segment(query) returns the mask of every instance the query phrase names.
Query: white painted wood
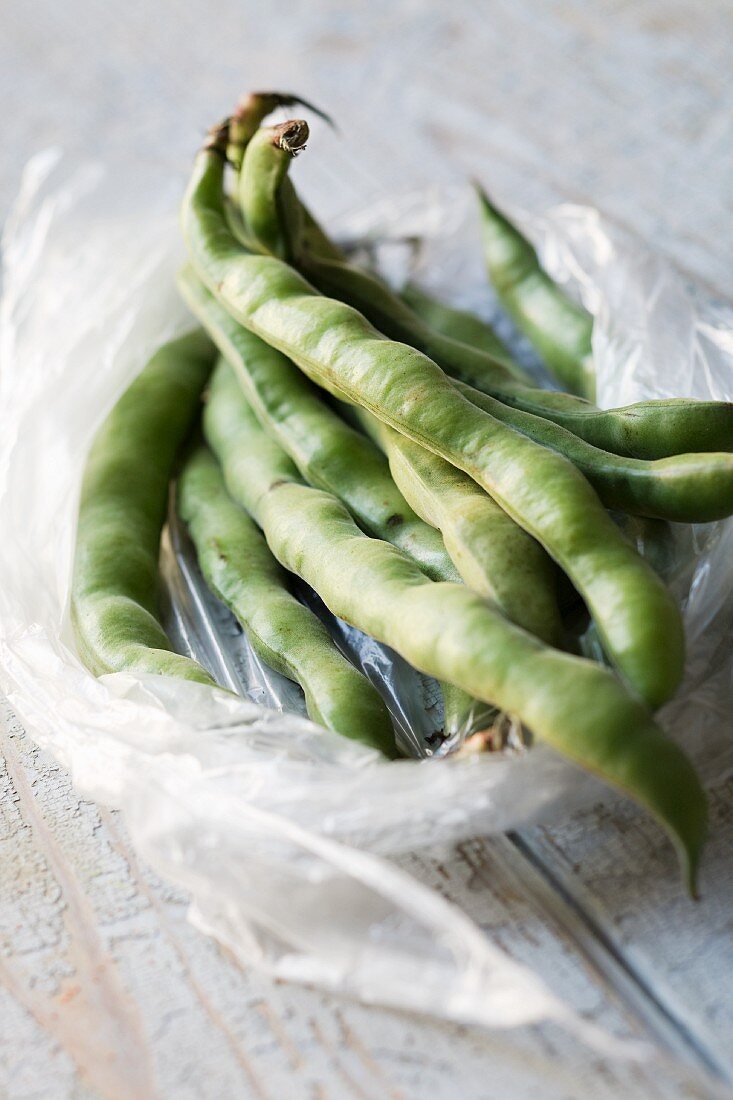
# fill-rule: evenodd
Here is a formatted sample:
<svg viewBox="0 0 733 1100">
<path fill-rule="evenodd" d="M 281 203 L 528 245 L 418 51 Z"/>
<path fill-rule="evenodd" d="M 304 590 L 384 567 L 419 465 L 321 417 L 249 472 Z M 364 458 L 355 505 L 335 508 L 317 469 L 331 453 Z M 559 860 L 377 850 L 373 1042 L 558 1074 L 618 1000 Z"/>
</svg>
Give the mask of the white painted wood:
<svg viewBox="0 0 733 1100">
<path fill-rule="evenodd" d="M 4 763 L 0 823 L 0 1091 L 14 1100 L 79 1097 L 267 1098 L 310 1096 L 368 1100 L 389 1096 L 404 1100 L 532 1096 L 538 1088 L 548 1097 L 640 1095 L 662 1097 L 679 1093 L 659 1084 L 659 1074 L 603 1063 L 553 1028 L 495 1035 L 353 1004 L 314 991 L 277 984 L 244 970 L 185 922 L 186 900 L 159 882 L 131 851 L 118 816 L 76 798 L 68 775 L 26 737 L 5 706 L 1 740 Z M 577 951 L 572 941 L 521 888 L 502 841 L 465 844 L 444 861 L 413 857 L 401 861 L 408 869 L 464 907 L 506 951 L 539 969 L 559 994 L 592 1019 L 620 1034 L 645 1035 L 606 981 Z"/>
<path fill-rule="evenodd" d="M 190 162 L 192 142 L 245 88 L 291 87 L 333 111 L 342 129 L 340 138 L 317 128 L 317 142 L 299 164 L 298 175 L 318 211 L 333 213 L 394 191 L 458 181 L 478 172 L 488 185 L 543 202 L 553 184 L 558 195 L 590 201 L 624 221 L 721 289 L 733 293 L 730 257 L 730 179 L 732 174 L 730 44 L 733 17 L 728 0 L 594 0 L 564 0 L 551 4 L 538 0 L 450 0 L 356 0 L 270 0 L 265 9 L 257 0 L 163 0 L 113 5 L 97 0 L 3 0 L 0 42 L 0 95 L 6 105 L 0 180 L 0 217 L 8 208 L 23 162 L 40 147 L 56 143 L 76 156 L 132 147 L 144 155 L 168 158 L 182 170 Z"/>
<path fill-rule="evenodd" d="M 0 96 L 5 105 L 0 207 L 4 216 L 25 159 L 40 146 L 58 142 L 73 155 L 133 147 L 184 172 L 196 137 L 247 86 L 294 88 L 335 111 L 346 133 L 339 139 L 319 130 L 317 155 L 299 161 L 300 179 L 317 212 L 336 214 L 397 191 L 460 180 L 469 172 L 529 203 L 560 195 L 599 204 L 723 292 L 733 292 L 730 246 L 731 111 L 730 46 L 733 18 L 728 0 L 658 0 L 543 3 L 539 0 L 341 3 L 336 0 L 176 2 L 105 4 L 100 0 L 4 0 L 0 41 Z M 12 719 L 2 730 L 3 770 L 0 806 L 0 1094 L 17 1100 L 102 1097 L 433 1098 L 575 1097 L 711 1095 L 670 1070 L 612 1066 L 549 1028 L 507 1035 L 485 1033 L 349 1004 L 309 990 L 280 986 L 240 968 L 185 922 L 186 900 L 158 881 L 132 853 L 119 818 L 75 796 L 68 776 L 27 738 Z M 733 1078 L 731 780 L 713 791 L 713 829 L 699 905 L 680 895 L 671 853 L 654 826 L 630 807 L 592 811 L 512 840 L 467 842 L 444 860 L 409 856 L 401 864 L 465 908 L 506 951 L 536 968 L 556 993 L 615 1033 L 654 1036 L 683 1058 Z"/>
</svg>

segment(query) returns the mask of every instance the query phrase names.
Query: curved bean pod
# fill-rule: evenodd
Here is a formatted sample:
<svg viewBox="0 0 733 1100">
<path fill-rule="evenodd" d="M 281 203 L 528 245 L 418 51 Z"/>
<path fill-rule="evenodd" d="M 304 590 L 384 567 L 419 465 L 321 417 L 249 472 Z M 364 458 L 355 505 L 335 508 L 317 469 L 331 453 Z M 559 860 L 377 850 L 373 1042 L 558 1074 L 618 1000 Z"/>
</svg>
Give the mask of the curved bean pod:
<svg viewBox="0 0 733 1100">
<path fill-rule="evenodd" d="M 201 446 L 189 457 L 178 480 L 177 504 L 195 547 L 201 571 L 213 592 L 229 607 L 243 627 L 253 649 L 270 667 L 300 684 L 304 692 L 308 714 L 316 722 L 344 736 L 375 748 L 391 759 L 396 756 L 393 727 L 387 709 L 375 688 L 338 650 L 322 622 L 287 590 L 287 576 L 270 552 L 259 530 L 227 493 L 220 468 L 209 451 Z"/>
<path fill-rule="evenodd" d="M 467 475 L 446 461 L 381 422 L 365 410 L 355 410 L 355 415 L 366 432 L 381 445 L 387 456 L 392 477 L 408 502 L 423 520 L 440 530 L 446 547 L 464 582 L 474 591 L 490 600 L 511 620 L 550 645 L 562 646 L 564 633 L 556 596 L 556 573 L 550 560 L 536 541 L 526 534 L 488 494 Z"/>
<path fill-rule="evenodd" d="M 571 394 L 551 392 L 533 387 L 510 355 L 490 355 L 476 347 L 446 336 L 421 320 L 379 277 L 341 261 L 321 248 L 315 250 L 304 247 L 302 207 L 286 174 L 290 159 L 286 151 L 270 143 L 269 155 L 274 164 L 268 170 L 282 176 L 281 195 L 259 185 L 254 173 L 248 185 L 240 173 L 240 189 L 250 185 L 258 198 L 261 217 L 269 206 L 270 235 L 294 258 L 302 272 L 324 294 L 340 299 L 357 308 L 385 335 L 417 347 L 456 378 L 519 409 L 552 420 L 598 448 L 631 457 L 654 459 L 682 453 L 733 450 L 733 403 L 668 399 L 643 402 L 616 409 L 602 410 Z M 290 125 L 305 125 L 296 120 Z"/>
<path fill-rule="evenodd" d="M 593 365 L 591 341 L 593 318 L 584 308 L 573 301 L 550 279 L 541 266 L 535 248 L 490 201 L 482 188 L 476 187 L 481 213 L 484 255 L 491 281 L 501 302 L 541 356 L 551 371 L 568 391 L 593 400 L 595 392 L 595 374 Z"/>
<path fill-rule="evenodd" d="M 733 455 L 729 452 L 675 455 L 664 459 L 646 460 L 625 457 L 600 450 L 560 426 L 540 417 L 511 408 L 491 397 L 457 381 L 456 388 L 475 405 L 528 437 L 572 461 L 594 487 L 603 503 L 609 508 L 647 517 L 687 523 L 704 523 L 733 515 Z"/>
<path fill-rule="evenodd" d="M 293 232 L 297 234 L 303 246 L 316 253 L 334 259 L 344 258 L 341 250 L 332 243 L 306 205 L 297 197 L 287 176 L 287 163 L 278 165 L 272 157 L 268 163 L 266 152 L 261 149 L 258 156 L 262 162 L 254 174 L 256 178 L 272 182 L 280 178 L 270 193 L 272 205 L 282 208 Z M 306 100 L 287 93 L 252 93 L 242 98 L 229 122 L 229 134 L 226 158 L 240 174 L 246 149 L 265 117 L 278 107 L 298 104 L 307 108 L 333 126 L 333 119 Z M 265 246 L 267 251 L 273 243 L 276 255 L 287 249 L 287 238 L 274 227 L 274 235 Z M 274 145 L 283 151 L 285 160 L 304 148 L 304 141 L 293 151 L 286 135 L 284 143 L 277 134 Z M 256 242 L 246 238 L 244 228 L 234 219 L 231 224 L 235 235 L 241 238 L 248 248 Z M 247 185 L 243 184 L 243 202 L 248 203 Z M 305 140 L 307 136 L 307 123 L 298 123 L 305 128 Z M 256 204 L 262 211 L 262 203 L 255 197 Z M 264 234 L 267 240 L 267 226 Z"/>
<path fill-rule="evenodd" d="M 193 332 L 160 348 L 118 401 L 96 435 L 86 465 L 82 487 L 71 594 L 72 621 L 79 652 L 84 664 L 97 675 L 119 671 L 160 673 L 214 685 L 210 676 L 194 661 L 173 652 L 158 614 L 158 563 L 160 539 L 166 513 L 169 481 L 177 452 L 198 412 L 201 393 L 213 364 L 213 347 L 201 332 Z"/>
<path fill-rule="evenodd" d="M 345 302 L 362 312 L 383 335 L 409 344 L 430 357 L 451 376 L 519 410 L 553 421 L 600 449 L 631 457 L 654 459 L 683 453 L 733 450 L 733 403 L 666 398 L 603 411 L 581 398 L 528 385 L 521 369 L 510 357 L 502 359 L 448 337 L 427 325 L 376 276 L 352 265 L 313 255 L 304 255 L 297 267 L 320 292 Z"/>
<path fill-rule="evenodd" d="M 533 439 L 571 459 L 593 485 L 606 505 L 635 515 L 694 523 L 723 518 L 733 513 L 733 458 L 729 452 L 687 454 L 656 460 L 634 459 L 616 455 L 592 446 L 573 433 L 546 419 L 510 407 L 462 383 L 456 383 L 458 390 L 475 404 Z M 402 295 L 409 305 L 437 330 L 489 351 L 491 341 L 497 339 L 490 327 L 475 315 L 450 308 L 410 284 Z"/>
<path fill-rule="evenodd" d="M 256 519 L 278 561 L 310 583 L 333 613 L 391 646 L 422 672 L 451 680 L 471 694 L 519 716 L 538 738 L 643 804 L 665 826 L 676 845 L 691 887 L 706 828 L 706 799 L 691 764 L 678 747 L 664 736 L 643 705 L 631 698 L 608 669 L 550 648 L 508 621 L 465 586 L 430 581 L 407 556 L 385 542 L 369 538 L 360 531 L 342 504 L 333 496 L 303 484 L 288 457 L 264 432 L 242 394 L 236 408 L 211 398 L 204 413 L 204 433 L 221 462 L 229 493 Z"/>
<path fill-rule="evenodd" d="M 250 248 L 296 263 L 324 293 L 343 300 L 363 311 L 384 334 L 401 340 L 412 325 L 420 335 L 418 340 L 408 340 L 442 365 L 443 333 L 439 326 L 434 326 L 433 343 L 428 325 L 421 323 L 420 311 L 401 306 L 400 300 L 378 276 L 350 265 L 332 244 L 323 230 L 301 204 L 288 174 L 293 157 L 303 149 L 308 135 L 307 124 L 301 120 L 293 120 L 283 126 L 259 130 L 247 148 L 238 180 L 237 196 L 243 223 L 251 232 Z M 498 360 L 505 361 L 508 375 L 524 380 L 525 376 L 502 343 L 495 338 L 492 352 Z M 339 281 L 344 282 L 345 292 L 339 293 Z M 235 234 L 246 246 L 248 241 L 239 234 Z"/>
<path fill-rule="evenodd" d="M 300 240 L 303 223 L 302 209 L 292 188 L 282 187 L 291 160 L 304 149 L 309 136 L 309 128 L 305 120 L 292 120 L 281 125 L 258 129 L 247 144 L 237 186 L 237 196 L 246 231 L 259 249 L 283 259 L 289 259 L 291 254 L 291 241 Z"/>
<path fill-rule="evenodd" d="M 562 639 L 562 625 L 557 604 L 555 570 L 545 552 L 474 481 L 422 448 L 422 464 L 429 466 L 435 479 L 434 493 L 440 494 L 442 510 L 456 545 L 452 549 L 432 528 L 444 528 L 430 519 L 410 499 L 410 488 L 391 476 L 392 452 L 388 450 L 389 464 L 371 442 L 348 426 L 319 396 L 316 390 L 290 361 L 235 322 L 188 267 L 179 274 L 178 283 L 182 296 L 230 364 L 265 430 L 278 441 L 308 482 L 341 498 L 366 532 L 400 547 L 434 580 L 458 581 L 460 575 L 474 590 L 493 600 L 511 620 L 554 645 Z M 484 519 L 479 533 L 467 512 Z"/>
<path fill-rule="evenodd" d="M 237 387 L 241 386 L 264 429 L 283 447 L 307 482 L 338 495 L 365 530 L 396 545 L 416 561 L 422 570 L 433 579 L 458 581 L 459 577 L 446 551 L 440 536 L 414 513 L 391 478 L 386 459 L 362 433 L 354 430 L 326 405 L 318 391 L 286 357 L 236 322 L 187 266 L 179 273 L 177 283 L 183 298 L 226 359 L 231 370 L 216 372 L 216 385 L 236 399 Z"/>
<path fill-rule="evenodd" d="M 215 370 L 210 392 L 218 396 L 219 406 L 237 407 L 241 387 L 248 396 L 265 431 L 282 445 L 304 478 L 341 498 L 365 529 L 403 549 L 432 579 L 460 580 L 439 534 L 422 522 L 409 507 L 392 480 L 385 459 L 365 437 L 347 426 L 336 413 L 326 407 L 310 383 L 286 358 L 235 322 L 207 291 L 189 268 L 179 274 L 178 285 L 186 302 L 201 321 L 228 361 Z M 452 685 L 441 685 L 445 708 L 445 733 L 450 736 L 469 727 L 469 716 L 477 711 L 472 700 Z"/>
<path fill-rule="evenodd" d="M 414 284 L 407 284 L 401 293 L 402 298 L 422 319 L 445 335 L 492 353 L 499 339 L 488 324 L 472 313 L 451 307 L 430 295 Z M 674 540 L 668 521 L 619 512 L 613 517 L 628 539 L 661 577 L 666 580 L 671 571 L 675 555 Z M 581 641 L 583 654 L 601 660 L 605 659 L 595 629 L 591 623 Z M 470 399 L 474 398 L 477 405 L 491 411 L 489 405 L 482 405 L 484 394 L 458 383 L 458 388 Z M 507 417 L 507 422 L 521 430 L 521 419 L 532 414 L 522 414 L 515 410 L 506 410 L 518 417 L 516 421 Z M 603 486 L 591 477 L 599 494 L 603 497 Z M 565 430 L 542 420 L 543 425 L 550 424 L 551 429 L 564 434 Z M 525 432 L 537 441 L 547 442 L 541 435 Z M 562 449 L 561 453 L 573 459 L 575 452 Z M 586 446 L 578 437 L 572 436 L 573 443 Z M 611 457 L 608 452 L 599 452 L 604 460 Z M 588 445 L 591 456 L 596 450 Z"/>
<path fill-rule="evenodd" d="M 229 231 L 223 206 L 223 161 L 217 147 L 223 135 L 213 132 L 208 146 L 198 155 L 182 209 L 183 232 L 197 273 L 238 321 L 292 359 L 314 381 L 337 396 L 369 409 L 380 419 L 472 476 L 560 564 L 583 596 L 597 624 L 606 652 L 636 693 L 654 707 L 670 698 L 680 680 L 685 653 L 680 612 L 662 583 L 622 537 L 584 477 L 567 460 L 521 435 L 468 402 L 430 359 L 409 346 L 386 340 L 353 308 L 322 297 L 290 267 L 275 258 L 245 254 Z"/>
<path fill-rule="evenodd" d="M 282 207 L 286 213 L 289 225 L 305 249 L 333 260 L 343 260 L 343 253 L 328 237 L 303 201 L 296 196 L 291 181 L 286 175 L 288 154 L 294 155 L 306 146 L 301 143 L 294 152 L 288 146 L 288 140 L 283 144 L 277 137 L 273 145 L 284 152 L 280 165 L 273 154 L 261 149 L 259 155 L 263 163 L 255 167 L 253 178 L 260 180 L 260 186 L 270 187 L 271 208 Z M 240 174 L 245 151 L 265 117 L 278 107 L 297 105 L 305 107 L 332 126 L 333 120 L 307 100 L 280 92 L 253 92 L 241 99 L 229 122 L 229 142 L 227 148 L 227 159 Z M 289 243 L 277 227 L 265 227 L 264 239 L 259 239 L 266 251 L 274 251 L 275 255 L 285 254 Z M 240 178 L 238 182 L 241 189 L 240 204 L 249 207 L 250 197 L 249 185 Z M 263 211 L 263 199 L 255 195 L 254 201 L 259 213 Z M 242 240 L 250 249 L 253 241 Z M 305 128 L 307 140 L 307 123 L 297 123 Z M 233 234 L 239 238 L 239 225 Z"/>
</svg>

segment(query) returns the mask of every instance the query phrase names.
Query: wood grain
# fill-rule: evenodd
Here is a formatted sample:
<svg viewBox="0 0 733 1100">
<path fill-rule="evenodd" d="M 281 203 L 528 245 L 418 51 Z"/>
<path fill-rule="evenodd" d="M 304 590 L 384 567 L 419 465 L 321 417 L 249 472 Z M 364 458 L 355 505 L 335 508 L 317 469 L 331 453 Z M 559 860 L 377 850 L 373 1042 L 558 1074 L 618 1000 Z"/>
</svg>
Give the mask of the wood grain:
<svg viewBox="0 0 733 1100">
<path fill-rule="evenodd" d="M 185 922 L 186 900 L 156 879 L 131 850 L 118 816 L 77 798 L 64 770 L 32 744 L 5 705 L 1 743 L 5 763 L 0 811 L 0 1091 L 10 1097 L 251 1097 L 261 1100 L 284 1096 L 412 1100 L 428 1094 L 438 1099 L 532 1096 L 540 1086 L 545 1096 L 642 1096 L 707 1095 L 678 1069 L 637 1069 L 601 1060 L 552 1027 L 494 1035 L 403 1014 L 362 1007 L 311 990 L 272 983 L 262 976 L 245 971 Z M 524 857 L 509 840 L 499 839 L 463 843 L 441 860 L 424 856 L 404 857 L 400 865 L 462 906 L 506 952 L 537 969 L 558 994 L 589 1018 L 621 1035 L 654 1036 L 654 1032 L 609 972 L 602 954 L 593 958 L 578 942 L 575 920 L 568 922 L 528 885 Z M 720 1007 L 706 978 L 709 959 L 701 956 L 691 992 L 708 989 L 708 1002 L 697 1006 L 697 1028 Z M 605 844 L 617 843 L 617 831 L 601 818 L 596 826 Z M 650 947 L 641 929 L 635 942 L 637 952 Z M 654 910 L 652 893 L 642 899 L 644 912 Z"/>
</svg>

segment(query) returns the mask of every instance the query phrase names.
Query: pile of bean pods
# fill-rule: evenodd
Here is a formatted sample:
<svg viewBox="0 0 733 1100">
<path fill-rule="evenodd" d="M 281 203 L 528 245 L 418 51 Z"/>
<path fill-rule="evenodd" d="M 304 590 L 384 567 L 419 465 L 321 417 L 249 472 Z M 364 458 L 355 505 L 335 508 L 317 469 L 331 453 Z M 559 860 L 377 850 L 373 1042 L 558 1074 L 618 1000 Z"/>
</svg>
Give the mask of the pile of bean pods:
<svg viewBox="0 0 733 1100">
<path fill-rule="evenodd" d="M 158 615 L 158 557 L 170 482 L 177 477 L 177 504 L 209 587 L 233 611 L 261 659 L 301 685 L 312 720 L 394 758 L 397 754 L 391 718 L 376 688 L 339 652 L 321 620 L 292 594 L 293 573 L 313 588 L 331 612 L 376 638 L 443 686 L 446 737 L 474 728 L 474 744 L 491 740 L 475 719 L 509 715 L 537 738 L 629 795 L 657 818 L 675 843 L 691 890 L 706 830 L 706 800 L 695 769 L 652 716 L 679 686 L 685 657 L 681 614 L 663 579 L 670 522 L 701 523 L 733 513 L 733 405 L 668 399 L 603 411 L 593 405 L 592 318 L 548 279 L 531 244 L 479 191 L 486 266 L 499 299 L 567 393 L 537 388 L 488 325 L 409 286 L 398 295 L 374 271 L 354 265 L 302 204 L 288 170 L 310 135 L 305 120 L 264 125 L 275 108 L 304 101 L 272 92 L 243 98 L 234 115 L 212 130 L 197 157 L 182 208 L 182 227 L 189 255 L 178 288 L 200 327 L 158 350 L 111 412 L 93 443 L 83 484 L 72 596 L 73 619 L 81 657 L 94 673 L 146 670 L 214 684 L 202 666 L 173 652 Z M 641 524 L 649 553 L 641 556 L 633 542 Z"/>
</svg>

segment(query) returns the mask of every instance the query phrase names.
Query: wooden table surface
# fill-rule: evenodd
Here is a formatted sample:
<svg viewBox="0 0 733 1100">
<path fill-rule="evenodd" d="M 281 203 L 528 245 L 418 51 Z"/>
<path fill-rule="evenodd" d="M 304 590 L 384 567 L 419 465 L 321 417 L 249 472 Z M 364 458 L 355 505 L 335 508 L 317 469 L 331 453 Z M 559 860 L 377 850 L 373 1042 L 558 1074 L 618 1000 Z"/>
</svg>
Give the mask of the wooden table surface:
<svg viewBox="0 0 733 1100">
<path fill-rule="evenodd" d="M 559 826 L 531 828 L 514 838 L 472 839 L 442 858 L 406 857 L 400 865 L 463 907 L 505 952 L 536 969 L 557 996 L 609 1030 L 654 1039 L 671 1061 L 637 1068 L 603 1059 L 552 1027 L 492 1033 L 354 1004 L 247 972 L 185 921 L 187 900 L 161 882 L 135 856 L 118 815 L 77 797 L 63 768 L 36 747 L 6 705 L 0 716 L 3 767 L 0 806 L 0 1094 L 17 1100 L 100 1097 L 222 1098 L 447 1099 L 711 1095 L 733 1095 L 733 775 L 721 773 L 711 791 L 714 830 L 704 869 L 702 903 L 692 904 L 679 891 L 673 854 L 655 826 L 629 806 L 591 809 Z M 472 170 L 495 179 L 500 190 L 527 176 L 527 202 L 557 193 L 593 202 L 624 221 L 723 293 L 733 294 L 731 251 L 731 10 L 728 2 L 541 0 L 337 3 L 131 2 L 116 9 L 102 1 L 5 0 L 0 45 L 0 91 L 6 104 L 4 156 L 0 162 L 0 211 L 7 211 L 24 160 L 39 147 L 56 142 L 76 156 L 127 148 L 187 161 L 194 137 L 246 87 L 291 87 L 334 110 L 348 132 L 342 144 L 324 135 L 330 168 L 302 163 L 305 188 L 317 209 L 335 214 L 394 191 L 456 181 Z"/>
</svg>

